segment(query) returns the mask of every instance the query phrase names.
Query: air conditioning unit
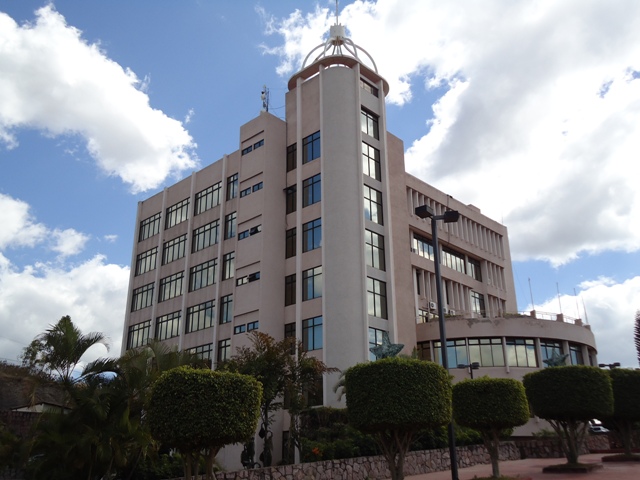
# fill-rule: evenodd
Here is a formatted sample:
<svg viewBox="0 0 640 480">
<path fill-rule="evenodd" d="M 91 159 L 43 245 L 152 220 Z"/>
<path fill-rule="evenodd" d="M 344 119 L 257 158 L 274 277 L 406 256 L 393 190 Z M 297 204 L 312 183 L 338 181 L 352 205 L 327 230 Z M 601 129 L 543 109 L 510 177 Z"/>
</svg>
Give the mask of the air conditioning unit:
<svg viewBox="0 0 640 480">
<path fill-rule="evenodd" d="M 449 308 L 447 313 L 450 315 L 456 315 L 456 314 L 455 310 L 451 309 L 450 310 Z"/>
<path fill-rule="evenodd" d="M 437 305 L 436 302 L 429 302 L 429 309 L 431 310 L 435 310 L 437 309 Z"/>
</svg>

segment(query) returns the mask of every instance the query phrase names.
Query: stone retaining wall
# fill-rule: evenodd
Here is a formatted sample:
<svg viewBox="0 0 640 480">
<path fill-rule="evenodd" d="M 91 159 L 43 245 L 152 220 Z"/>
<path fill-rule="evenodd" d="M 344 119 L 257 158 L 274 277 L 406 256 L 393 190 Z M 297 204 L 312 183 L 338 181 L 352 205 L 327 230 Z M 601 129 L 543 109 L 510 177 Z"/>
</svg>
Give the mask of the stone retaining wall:
<svg viewBox="0 0 640 480">
<path fill-rule="evenodd" d="M 346 459 L 324 461 L 233 472 L 220 472 L 216 474 L 218 480 L 382 480 L 390 478 L 390 473 L 385 459 L 381 456 L 371 456 Z M 413 475 L 448 470 L 450 463 L 449 449 L 436 449 L 408 453 L 405 459 L 404 471 L 405 475 Z M 457 448 L 459 465 L 461 468 L 479 464 L 489 463 L 489 456 L 484 446 L 476 445 Z M 501 445 L 500 452 L 500 460 L 516 460 L 521 458 L 519 448 L 512 442 L 506 442 Z"/>
</svg>

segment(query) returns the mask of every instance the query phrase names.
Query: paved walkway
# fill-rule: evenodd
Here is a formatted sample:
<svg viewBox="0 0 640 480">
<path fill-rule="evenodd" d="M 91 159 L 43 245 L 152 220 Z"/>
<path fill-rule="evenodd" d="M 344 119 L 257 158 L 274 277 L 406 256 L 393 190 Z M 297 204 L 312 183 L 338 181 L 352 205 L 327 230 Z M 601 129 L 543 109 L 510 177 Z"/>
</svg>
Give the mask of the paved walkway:
<svg viewBox="0 0 640 480">
<path fill-rule="evenodd" d="M 566 459 L 560 458 L 550 459 L 530 459 L 500 462 L 500 471 L 501 475 L 518 476 L 535 480 L 640 480 L 640 462 L 611 462 L 603 463 L 603 468 L 585 474 L 571 473 L 542 473 L 542 467 L 564 463 Z M 491 465 L 474 465 L 476 466 L 459 469 L 459 480 L 471 480 L 475 477 L 491 476 Z M 408 480 L 452 480 L 450 471 L 432 473 L 404 477 Z M 579 456 L 580 463 L 600 463 L 604 454 L 588 454 Z"/>
</svg>

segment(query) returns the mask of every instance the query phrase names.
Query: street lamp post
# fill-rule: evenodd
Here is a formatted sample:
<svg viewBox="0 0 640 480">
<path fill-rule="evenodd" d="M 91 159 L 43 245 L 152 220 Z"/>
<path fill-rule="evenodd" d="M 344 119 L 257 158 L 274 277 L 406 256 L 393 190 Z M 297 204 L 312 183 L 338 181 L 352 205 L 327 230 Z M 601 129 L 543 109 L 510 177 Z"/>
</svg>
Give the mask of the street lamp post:
<svg viewBox="0 0 640 480">
<path fill-rule="evenodd" d="M 469 374 L 470 372 L 471 379 L 474 379 L 474 375 L 473 371 L 477 369 L 479 369 L 479 362 L 473 362 L 469 364 L 458 364 L 457 367 L 461 369 L 464 368 L 468 368 Z"/>
<path fill-rule="evenodd" d="M 452 210 L 447 210 L 441 215 L 435 215 L 433 209 L 426 205 L 415 207 L 414 213 L 419 217 L 423 219 L 429 217 L 431 220 L 432 242 L 436 280 L 436 287 L 437 305 L 439 321 L 441 351 L 442 355 L 442 365 L 445 369 L 449 370 L 448 359 L 446 334 L 444 318 L 444 307 L 442 299 L 442 283 L 440 267 L 437 221 L 442 220 L 446 223 L 454 223 L 458 221 L 460 215 L 458 211 Z M 448 427 L 448 433 L 452 480 L 458 480 L 458 474 L 457 455 L 455 443 L 455 434 L 453 421 L 451 421 Z"/>
<path fill-rule="evenodd" d="M 598 366 L 601 368 L 606 368 L 613 369 L 617 367 L 620 367 L 621 364 L 619 362 L 615 362 L 615 363 L 608 364 L 600 363 Z"/>
</svg>

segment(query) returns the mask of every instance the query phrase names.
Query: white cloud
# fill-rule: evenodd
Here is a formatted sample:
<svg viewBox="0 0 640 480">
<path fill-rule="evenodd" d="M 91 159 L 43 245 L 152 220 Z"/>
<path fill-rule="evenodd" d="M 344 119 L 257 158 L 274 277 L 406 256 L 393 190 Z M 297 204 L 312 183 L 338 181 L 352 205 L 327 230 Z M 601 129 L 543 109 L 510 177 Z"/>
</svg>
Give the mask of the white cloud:
<svg viewBox="0 0 640 480">
<path fill-rule="evenodd" d="M 64 262 L 69 256 L 79 254 L 90 237 L 73 229 L 51 229 L 40 223 L 29 214 L 29 204 L 0 193 L 0 308 L 0 359 L 15 361 L 22 350 L 33 338 L 65 315 L 70 315 L 78 327 L 85 333 L 99 331 L 110 337 L 113 347 L 111 355 L 119 356 L 130 268 L 107 263 L 104 256 L 96 255 L 78 265 L 70 265 Z M 9 247 L 26 249 L 33 248 L 31 264 L 19 268 L 4 252 Z M 54 264 L 38 261 L 35 247 L 44 246 L 60 254 Z M 94 347 L 84 360 L 89 361 L 108 354 L 103 347 Z"/>
<path fill-rule="evenodd" d="M 48 230 L 44 225 L 36 222 L 29 213 L 30 208 L 28 204 L 22 201 L 0 193 L 0 252 L 8 247 L 33 246 L 42 241 L 46 238 Z"/>
<path fill-rule="evenodd" d="M 65 230 L 55 230 L 52 234 L 53 239 L 55 242 L 52 248 L 52 250 L 59 253 L 62 258 L 78 254 L 83 250 L 86 243 L 89 239 L 89 236 L 70 228 Z"/>
<path fill-rule="evenodd" d="M 569 0 L 562 2 L 515 2 L 504 0 L 477 2 L 422 0 L 357 1 L 343 8 L 339 20 L 349 28 L 351 39 L 371 53 L 391 89 L 387 102 L 400 105 L 410 101 L 415 94 L 444 87 L 446 91 L 420 121 L 431 121 L 423 136 L 408 143 L 407 170 L 461 200 L 479 206 L 484 213 L 509 226 L 513 259 L 543 259 L 557 266 L 585 255 L 609 250 L 632 251 L 640 250 L 640 194 L 635 181 L 639 170 L 635 159 L 640 148 L 640 15 L 640 3 Z M 317 8 L 305 16 L 299 10 L 282 20 L 267 17 L 268 32 L 280 35 L 284 43 L 264 50 L 282 57 L 278 72 L 289 75 L 327 31 L 334 18 L 329 10 Z"/>
<path fill-rule="evenodd" d="M 111 345 L 109 354 L 103 346 L 93 347 L 82 361 L 89 361 L 106 356 L 119 356 L 122 336 L 129 271 L 128 267 L 108 264 L 103 256 L 98 255 L 78 266 L 69 269 L 45 264 L 36 264 L 17 270 L 7 258 L 0 254 L 0 337 L 0 356 L 11 361 L 16 361 L 22 350 L 31 340 L 65 315 L 70 315 L 75 324 L 84 332 L 101 332 L 109 337 Z"/>
<path fill-rule="evenodd" d="M 624 367 L 638 367 L 639 365 L 633 338 L 635 313 L 640 307 L 638 295 L 640 291 L 640 275 L 618 283 L 610 278 L 601 277 L 597 279 L 583 282 L 577 296 L 563 295 L 559 298 L 552 298 L 535 307 L 537 311 L 546 312 L 558 312 L 562 305 L 562 311 L 565 315 L 575 318 L 581 318 L 589 324 L 596 338 L 599 362 L 606 363 L 620 362 Z"/>
<path fill-rule="evenodd" d="M 50 5 L 37 10 L 35 22 L 20 26 L 9 16 L 0 12 L 0 103 L 0 140 L 8 148 L 15 148 L 17 144 L 16 130 L 20 128 L 35 128 L 53 136 L 71 133 L 80 134 L 86 141 L 87 148 L 99 167 L 108 174 L 117 176 L 130 185 L 135 193 L 156 187 L 167 177 L 195 167 L 197 162 L 194 152 L 196 145 L 181 123 L 149 105 L 149 96 L 144 92 L 149 81 L 147 76 L 142 83 L 131 70 L 122 67 L 107 57 L 97 44 L 89 44 L 83 39 L 79 30 L 66 24 L 64 17 Z"/>
<path fill-rule="evenodd" d="M 107 234 L 109 235 L 104 235 L 103 239 L 108 242 L 111 243 L 113 243 L 117 241 L 118 237 L 118 235 L 114 234 Z"/>
</svg>

